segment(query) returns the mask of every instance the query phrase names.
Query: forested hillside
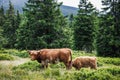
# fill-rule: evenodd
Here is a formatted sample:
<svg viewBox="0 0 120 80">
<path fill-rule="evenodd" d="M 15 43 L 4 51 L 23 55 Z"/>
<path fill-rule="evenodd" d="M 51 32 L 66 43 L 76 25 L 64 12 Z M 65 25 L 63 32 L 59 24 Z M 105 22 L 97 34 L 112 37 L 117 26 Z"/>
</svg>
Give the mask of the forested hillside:
<svg viewBox="0 0 120 80">
<path fill-rule="evenodd" d="M 120 10 L 120 1 L 102 1 L 102 4 L 107 7 L 104 7 L 102 12 L 97 11 L 95 7 L 88 1 L 80 0 L 78 12 L 79 13 L 75 16 L 72 14 L 68 16 L 65 17 L 62 13 L 60 9 L 60 8 L 62 4 L 61 3 L 57 3 L 57 1 L 51 0 L 42 1 L 36 0 L 28 0 L 22 10 L 23 10 L 24 14 L 21 14 L 18 9 L 17 12 L 13 4 L 16 1 L 11 2 L 10 0 L 8 4 L 9 5 L 7 11 L 4 7 L 5 5 L 0 7 L 0 44 L 0 48 L 8 48 L 27 49 L 31 49 L 52 48 L 59 48 L 66 47 L 71 48 L 77 50 L 82 50 L 88 52 L 96 51 L 99 56 L 101 56 L 120 57 L 120 30 L 119 26 L 120 16 L 119 17 Z M 70 8 L 66 8 L 67 10 L 72 9 Z M 2 2 L 6 4 L 5 0 Z"/>
<path fill-rule="evenodd" d="M 62 5 L 61 4 L 60 9 L 65 16 L 72 14 L 76 15 L 77 13 L 78 8 L 68 6 L 64 5 Z M 25 2 L 26 4 L 28 0 L 10 0 L 12 3 L 15 9 L 16 10 L 17 10 L 21 13 L 23 13 L 23 9 L 21 8 L 25 7 Z M 0 6 L 3 5 L 5 10 L 7 10 L 9 7 L 9 0 L 0 0 Z"/>
</svg>

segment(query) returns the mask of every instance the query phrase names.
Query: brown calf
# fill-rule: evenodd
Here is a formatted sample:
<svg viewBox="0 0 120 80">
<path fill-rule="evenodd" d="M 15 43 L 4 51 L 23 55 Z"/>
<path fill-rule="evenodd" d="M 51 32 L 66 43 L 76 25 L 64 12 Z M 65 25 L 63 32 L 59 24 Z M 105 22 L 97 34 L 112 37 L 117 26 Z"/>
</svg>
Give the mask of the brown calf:
<svg viewBox="0 0 120 80">
<path fill-rule="evenodd" d="M 92 69 L 97 69 L 97 62 L 96 57 L 83 56 L 82 58 L 82 56 L 80 57 L 75 58 L 72 62 L 72 66 L 78 70 L 83 67 L 90 67 Z"/>
</svg>

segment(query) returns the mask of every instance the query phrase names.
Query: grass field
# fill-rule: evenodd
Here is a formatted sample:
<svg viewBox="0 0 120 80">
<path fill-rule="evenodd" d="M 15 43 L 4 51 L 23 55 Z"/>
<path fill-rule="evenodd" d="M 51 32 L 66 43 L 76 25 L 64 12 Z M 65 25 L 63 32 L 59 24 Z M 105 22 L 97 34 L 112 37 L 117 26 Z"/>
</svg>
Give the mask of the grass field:
<svg viewBox="0 0 120 80">
<path fill-rule="evenodd" d="M 27 52 L 25 51 L 21 51 L 10 49 L 8 50 L 0 50 L 0 56 L 4 56 L 4 58 L 0 58 L 4 60 L 0 60 L 0 80 L 120 80 L 120 58 L 112 58 L 106 57 L 108 58 L 102 57 L 97 57 L 97 61 L 98 68 L 99 69 L 95 70 L 88 68 L 83 68 L 79 70 L 75 70 L 73 67 L 71 70 L 66 70 L 64 65 L 63 63 L 53 64 L 49 64 L 49 67 L 46 69 L 39 68 L 42 66 L 36 61 L 31 61 Z M 96 54 L 94 53 L 86 53 L 82 51 L 73 51 L 73 56 L 72 54 L 73 60 L 75 57 L 82 56 L 96 56 Z M 7 59 L 8 57 L 8 56 L 13 59 Z M 7 57 L 5 57 L 6 55 Z"/>
</svg>

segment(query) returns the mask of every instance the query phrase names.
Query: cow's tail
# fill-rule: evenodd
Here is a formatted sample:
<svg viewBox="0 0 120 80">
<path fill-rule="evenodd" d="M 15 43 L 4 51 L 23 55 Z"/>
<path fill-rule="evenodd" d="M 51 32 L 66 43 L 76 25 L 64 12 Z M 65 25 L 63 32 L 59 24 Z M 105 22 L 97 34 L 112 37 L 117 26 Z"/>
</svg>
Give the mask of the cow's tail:
<svg viewBox="0 0 120 80">
<path fill-rule="evenodd" d="M 70 50 L 70 54 L 69 63 L 69 67 L 72 68 L 72 50 Z"/>
</svg>

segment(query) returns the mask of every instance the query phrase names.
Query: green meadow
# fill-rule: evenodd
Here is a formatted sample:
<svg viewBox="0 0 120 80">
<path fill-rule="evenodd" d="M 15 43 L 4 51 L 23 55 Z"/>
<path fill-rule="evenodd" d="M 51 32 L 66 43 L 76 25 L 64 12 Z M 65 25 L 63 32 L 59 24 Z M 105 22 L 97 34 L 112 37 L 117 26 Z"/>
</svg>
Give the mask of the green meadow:
<svg viewBox="0 0 120 80">
<path fill-rule="evenodd" d="M 66 70 L 66 69 L 63 63 L 53 64 L 49 64 L 49 67 L 46 69 L 41 68 L 41 64 L 40 64 L 36 61 L 31 61 L 27 52 L 28 51 L 21 51 L 13 49 L 8 49 L 3 50 L 0 50 L 0 80 L 120 80 L 120 58 L 101 57 L 97 57 L 97 66 L 98 66 L 97 70 L 95 70 L 88 68 L 82 68 L 79 70 L 75 70 L 77 69 L 73 68 L 70 70 Z M 91 53 L 86 53 L 83 51 L 73 51 L 72 56 L 74 60 L 75 57 L 82 56 L 96 56 L 96 54 L 95 52 Z"/>
</svg>

